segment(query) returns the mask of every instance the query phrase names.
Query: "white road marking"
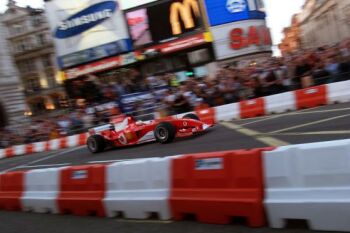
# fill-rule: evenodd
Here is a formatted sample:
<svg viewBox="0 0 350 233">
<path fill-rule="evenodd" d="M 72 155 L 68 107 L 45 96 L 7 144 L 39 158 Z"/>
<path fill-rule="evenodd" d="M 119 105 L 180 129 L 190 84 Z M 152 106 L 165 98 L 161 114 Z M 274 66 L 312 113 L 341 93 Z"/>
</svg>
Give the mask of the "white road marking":
<svg viewBox="0 0 350 233">
<path fill-rule="evenodd" d="M 265 135 L 272 135 L 289 136 L 308 135 L 341 135 L 345 134 L 346 135 L 350 135 L 350 130 L 340 130 L 338 131 L 326 131 L 308 132 L 300 132 L 282 133 L 268 133 Z"/>
<path fill-rule="evenodd" d="M 59 167 L 71 165 L 71 163 L 64 163 L 62 164 L 56 164 L 40 165 L 24 166 L 20 166 L 17 168 L 38 168 L 53 167 Z"/>
<path fill-rule="evenodd" d="M 317 121 L 312 122 L 303 124 L 290 127 L 274 131 L 268 133 L 266 134 L 271 134 L 278 133 L 286 131 L 300 128 L 317 124 L 334 120 L 350 116 L 350 114 L 345 114 L 347 115 L 342 115 L 334 117 L 324 119 Z"/>
<path fill-rule="evenodd" d="M 107 163 L 121 162 L 125 161 L 138 160 L 140 159 L 122 159 L 118 160 L 113 160 L 97 161 L 91 161 L 87 162 L 88 164 L 92 164 Z"/>
<path fill-rule="evenodd" d="M 274 115 L 276 116 L 265 117 L 267 118 L 257 120 L 255 121 L 248 122 L 248 123 L 241 124 L 239 125 L 244 126 L 252 124 L 261 122 L 270 120 L 282 117 L 283 116 L 285 115 Z"/>
<path fill-rule="evenodd" d="M 74 151 L 78 150 L 86 146 L 79 146 L 81 147 L 76 147 L 71 149 L 59 152 L 54 152 L 48 156 L 31 162 L 20 165 L 17 166 L 6 170 L 1 172 L 7 172 L 15 170 L 19 168 L 21 168 L 25 166 L 29 166 L 34 164 L 40 162 L 54 158 L 58 156 L 59 156 L 70 153 Z"/>
<path fill-rule="evenodd" d="M 275 146 L 275 147 L 279 146 L 283 146 L 290 145 L 290 143 L 268 136 L 266 136 L 261 133 L 260 132 L 245 128 L 239 125 L 229 122 L 224 122 L 220 124 L 228 128 L 236 131 L 242 134 L 252 137 L 257 140 L 269 146 Z"/>
</svg>

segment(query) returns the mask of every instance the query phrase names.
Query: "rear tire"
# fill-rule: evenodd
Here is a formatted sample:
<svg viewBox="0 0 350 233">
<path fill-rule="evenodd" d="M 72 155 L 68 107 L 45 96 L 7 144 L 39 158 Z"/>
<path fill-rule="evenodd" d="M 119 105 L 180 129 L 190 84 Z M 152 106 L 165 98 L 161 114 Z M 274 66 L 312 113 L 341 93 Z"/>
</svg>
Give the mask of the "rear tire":
<svg viewBox="0 0 350 233">
<path fill-rule="evenodd" d="M 169 122 L 162 122 L 156 126 L 154 133 L 156 140 L 161 143 L 164 144 L 172 142 L 175 138 L 176 134 L 176 128 Z"/>
<path fill-rule="evenodd" d="M 189 113 L 191 114 L 185 114 L 187 115 L 183 116 L 183 119 L 191 119 L 195 120 L 200 121 L 199 117 L 195 114 Z"/>
<path fill-rule="evenodd" d="M 87 141 L 87 146 L 90 152 L 93 153 L 98 153 L 102 152 L 106 148 L 106 144 L 107 144 L 105 139 L 100 135 L 93 135 L 89 137 Z"/>
</svg>

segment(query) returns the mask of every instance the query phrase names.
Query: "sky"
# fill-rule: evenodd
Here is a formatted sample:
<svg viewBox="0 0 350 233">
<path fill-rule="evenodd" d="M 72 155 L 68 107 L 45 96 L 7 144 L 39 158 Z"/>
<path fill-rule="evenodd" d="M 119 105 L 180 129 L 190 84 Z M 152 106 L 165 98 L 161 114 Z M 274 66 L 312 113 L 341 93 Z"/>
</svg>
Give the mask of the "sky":
<svg viewBox="0 0 350 233">
<path fill-rule="evenodd" d="M 268 14 L 267 21 L 268 25 L 271 29 L 272 36 L 274 45 L 278 45 L 283 37 L 282 31 L 284 27 L 289 26 L 291 22 L 291 18 L 293 14 L 300 12 L 301 8 L 305 1 L 306 0 L 264 0 L 266 6 L 267 16 Z M 29 3 L 31 7 L 43 7 L 43 0 L 17 0 L 18 5 L 25 6 Z M 0 12 L 3 13 L 6 9 L 7 0 L 0 0 Z M 131 0 L 120 0 L 126 4 L 131 2 Z M 273 51 L 278 54 L 276 46 Z M 132 0 L 138 2 L 141 0 Z"/>
</svg>

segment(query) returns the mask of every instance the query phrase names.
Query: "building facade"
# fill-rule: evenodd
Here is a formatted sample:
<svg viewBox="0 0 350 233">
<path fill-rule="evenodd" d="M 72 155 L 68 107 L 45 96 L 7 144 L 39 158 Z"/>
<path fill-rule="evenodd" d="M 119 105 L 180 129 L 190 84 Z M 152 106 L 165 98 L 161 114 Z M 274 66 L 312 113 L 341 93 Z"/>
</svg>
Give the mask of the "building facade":
<svg viewBox="0 0 350 233">
<path fill-rule="evenodd" d="M 11 55 L 19 72 L 22 89 L 25 94 L 26 101 L 29 107 L 28 115 L 43 115 L 48 114 L 62 107 L 62 101 L 66 99 L 64 90 L 61 85 L 62 83 L 55 67 L 55 58 L 54 47 L 52 39 L 43 9 L 35 9 L 28 7 L 25 8 L 17 6 L 15 1 L 9 0 L 8 4 L 8 8 L 1 17 L 1 21 L 5 28 L 5 33 Z"/>
<path fill-rule="evenodd" d="M 303 7 L 302 11 L 299 15 L 301 44 L 303 48 L 314 48 L 326 45 L 336 44 L 350 37 L 350 1 L 346 0 L 307 0 Z"/>
<path fill-rule="evenodd" d="M 286 27 L 283 31 L 284 37 L 279 45 L 279 49 L 281 50 L 282 55 L 292 52 L 296 50 L 300 49 L 301 45 L 300 32 L 300 28 L 298 14 L 294 14 L 292 18 L 290 27 Z"/>
<path fill-rule="evenodd" d="M 2 23 L 0 22 L 0 81 L 0 129 L 10 124 L 14 124 L 25 121 L 25 117 L 24 114 L 26 110 L 25 98 L 24 97 L 23 90 L 21 87 L 21 83 L 17 69 L 15 65 L 11 56 L 9 48 L 5 37 L 6 33 L 6 29 Z M 0 21 L 1 21 L 3 15 L 0 15 Z"/>
</svg>

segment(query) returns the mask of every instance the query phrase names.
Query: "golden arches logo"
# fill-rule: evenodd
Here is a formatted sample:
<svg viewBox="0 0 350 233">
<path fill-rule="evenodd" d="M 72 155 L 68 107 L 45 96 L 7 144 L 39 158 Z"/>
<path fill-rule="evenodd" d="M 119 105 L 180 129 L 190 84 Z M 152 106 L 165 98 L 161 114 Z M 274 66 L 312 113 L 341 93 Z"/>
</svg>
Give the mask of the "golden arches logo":
<svg viewBox="0 0 350 233">
<path fill-rule="evenodd" d="M 195 0 L 185 0 L 181 3 L 182 2 L 176 2 L 171 5 L 170 14 L 170 21 L 172 28 L 173 35 L 178 35 L 182 33 L 182 31 L 180 21 L 180 17 L 184 23 L 184 25 L 186 29 L 190 29 L 195 27 L 195 22 L 193 17 L 192 16 L 192 9 L 195 15 L 195 16 L 199 17 L 200 15 L 200 8 L 198 2 Z"/>
</svg>

